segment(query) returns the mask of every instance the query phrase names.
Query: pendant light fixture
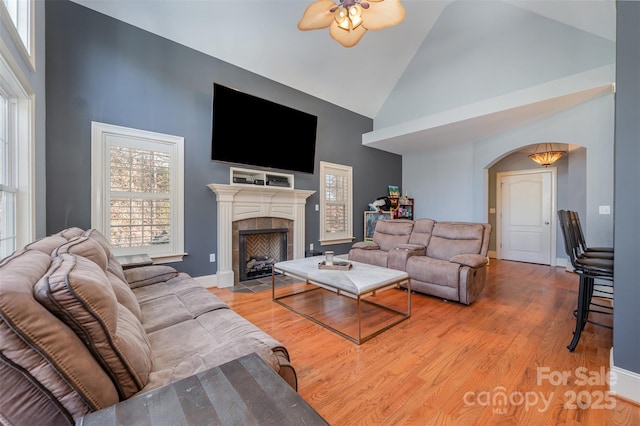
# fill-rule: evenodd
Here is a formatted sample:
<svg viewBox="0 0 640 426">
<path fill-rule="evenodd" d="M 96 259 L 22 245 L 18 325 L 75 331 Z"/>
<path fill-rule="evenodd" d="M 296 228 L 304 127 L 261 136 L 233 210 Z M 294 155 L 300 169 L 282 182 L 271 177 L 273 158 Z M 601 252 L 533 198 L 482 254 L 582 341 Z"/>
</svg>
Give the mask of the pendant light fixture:
<svg viewBox="0 0 640 426">
<path fill-rule="evenodd" d="M 533 154 L 527 155 L 531 160 L 542 166 L 547 167 L 555 162 L 563 156 L 567 151 L 554 150 L 551 143 L 546 143 L 544 144 L 538 144 Z"/>
</svg>

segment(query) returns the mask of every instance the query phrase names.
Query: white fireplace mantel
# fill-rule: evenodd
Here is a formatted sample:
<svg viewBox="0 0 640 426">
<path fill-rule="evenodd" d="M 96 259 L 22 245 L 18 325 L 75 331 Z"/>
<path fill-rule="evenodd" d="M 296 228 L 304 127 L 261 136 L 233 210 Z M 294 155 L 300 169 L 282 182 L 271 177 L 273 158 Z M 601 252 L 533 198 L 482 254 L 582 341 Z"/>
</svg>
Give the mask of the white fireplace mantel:
<svg viewBox="0 0 640 426">
<path fill-rule="evenodd" d="M 232 222 L 239 220 L 261 217 L 275 217 L 293 220 L 293 255 L 295 259 L 304 257 L 305 237 L 305 211 L 306 199 L 316 192 L 309 190 L 297 190 L 288 188 L 270 187 L 251 185 L 212 184 L 206 185 L 216 194 L 217 204 L 217 249 L 218 253 L 217 266 L 217 287 L 232 287 L 234 283 L 234 275 L 232 261 Z"/>
</svg>

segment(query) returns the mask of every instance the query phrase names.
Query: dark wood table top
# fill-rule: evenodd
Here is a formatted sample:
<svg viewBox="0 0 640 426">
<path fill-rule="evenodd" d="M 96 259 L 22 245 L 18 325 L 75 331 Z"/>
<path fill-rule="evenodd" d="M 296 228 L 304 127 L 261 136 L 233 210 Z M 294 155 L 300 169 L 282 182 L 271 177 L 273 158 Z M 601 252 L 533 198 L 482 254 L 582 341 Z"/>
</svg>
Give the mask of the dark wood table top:
<svg viewBox="0 0 640 426">
<path fill-rule="evenodd" d="M 76 422 L 77 425 L 181 425 L 280 425 L 329 425 L 326 421 L 287 383 L 255 353 L 253 353 L 168 385 L 128 399 L 115 405 L 89 414 Z"/>
</svg>

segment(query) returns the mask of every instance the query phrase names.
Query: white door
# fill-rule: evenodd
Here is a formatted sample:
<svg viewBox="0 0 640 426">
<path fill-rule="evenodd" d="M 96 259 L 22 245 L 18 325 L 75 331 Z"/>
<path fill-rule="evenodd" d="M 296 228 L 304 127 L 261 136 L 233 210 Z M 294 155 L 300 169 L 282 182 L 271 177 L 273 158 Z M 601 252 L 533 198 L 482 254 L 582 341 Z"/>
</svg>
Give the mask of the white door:
<svg viewBox="0 0 640 426">
<path fill-rule="evenodd" d="M 502 173 L 497 173 L 497 229 L 497 246 L 498 258 L 519 261 L 551 265 L 555 265 L 555 218 L 553 209 L 555 208 L 555 169 L 536 170 Z"/>
</svg>

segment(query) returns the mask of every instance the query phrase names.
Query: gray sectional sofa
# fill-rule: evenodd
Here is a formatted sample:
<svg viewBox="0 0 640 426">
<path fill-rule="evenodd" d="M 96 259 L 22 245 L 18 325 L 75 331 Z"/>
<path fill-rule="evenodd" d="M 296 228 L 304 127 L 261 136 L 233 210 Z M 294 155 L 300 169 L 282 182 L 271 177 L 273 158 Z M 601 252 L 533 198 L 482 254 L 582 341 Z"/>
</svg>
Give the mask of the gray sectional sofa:
<svg viewBox="0 0 640 426">
<path fill-rule="evenodd" d="M 114 256 L 105 237 L 97 231 L 72 228 L 31 243 L 0 262 L 0 424 L 23 425 L 43 425 L 72 424 L 82 416 L 250 353 L 255 352 L 296 390 L 297 383 L 296 373 L 289 360 L 287 349 L 280 343 L 229 308 L 223 301 L 202 287 L 191 277 L 168 266 L 154 265 L 124 270 Z"/>
<path fill-rule="evenodd" d="M 485 286 L 488 245 L 491 232 L 491 225 L 487 223 L 447 222 L 437 222 L 431 219 L 424 218 L 413 221 L 405 219 L 378 221 L 373 236 L 373 241 L 365 241 L 354 243 L 347 257 L 352 260 L 405 271 L 409 274 L 412 290 L 418 292 L 469 305 L 479 296 Z"/>
</svg>

